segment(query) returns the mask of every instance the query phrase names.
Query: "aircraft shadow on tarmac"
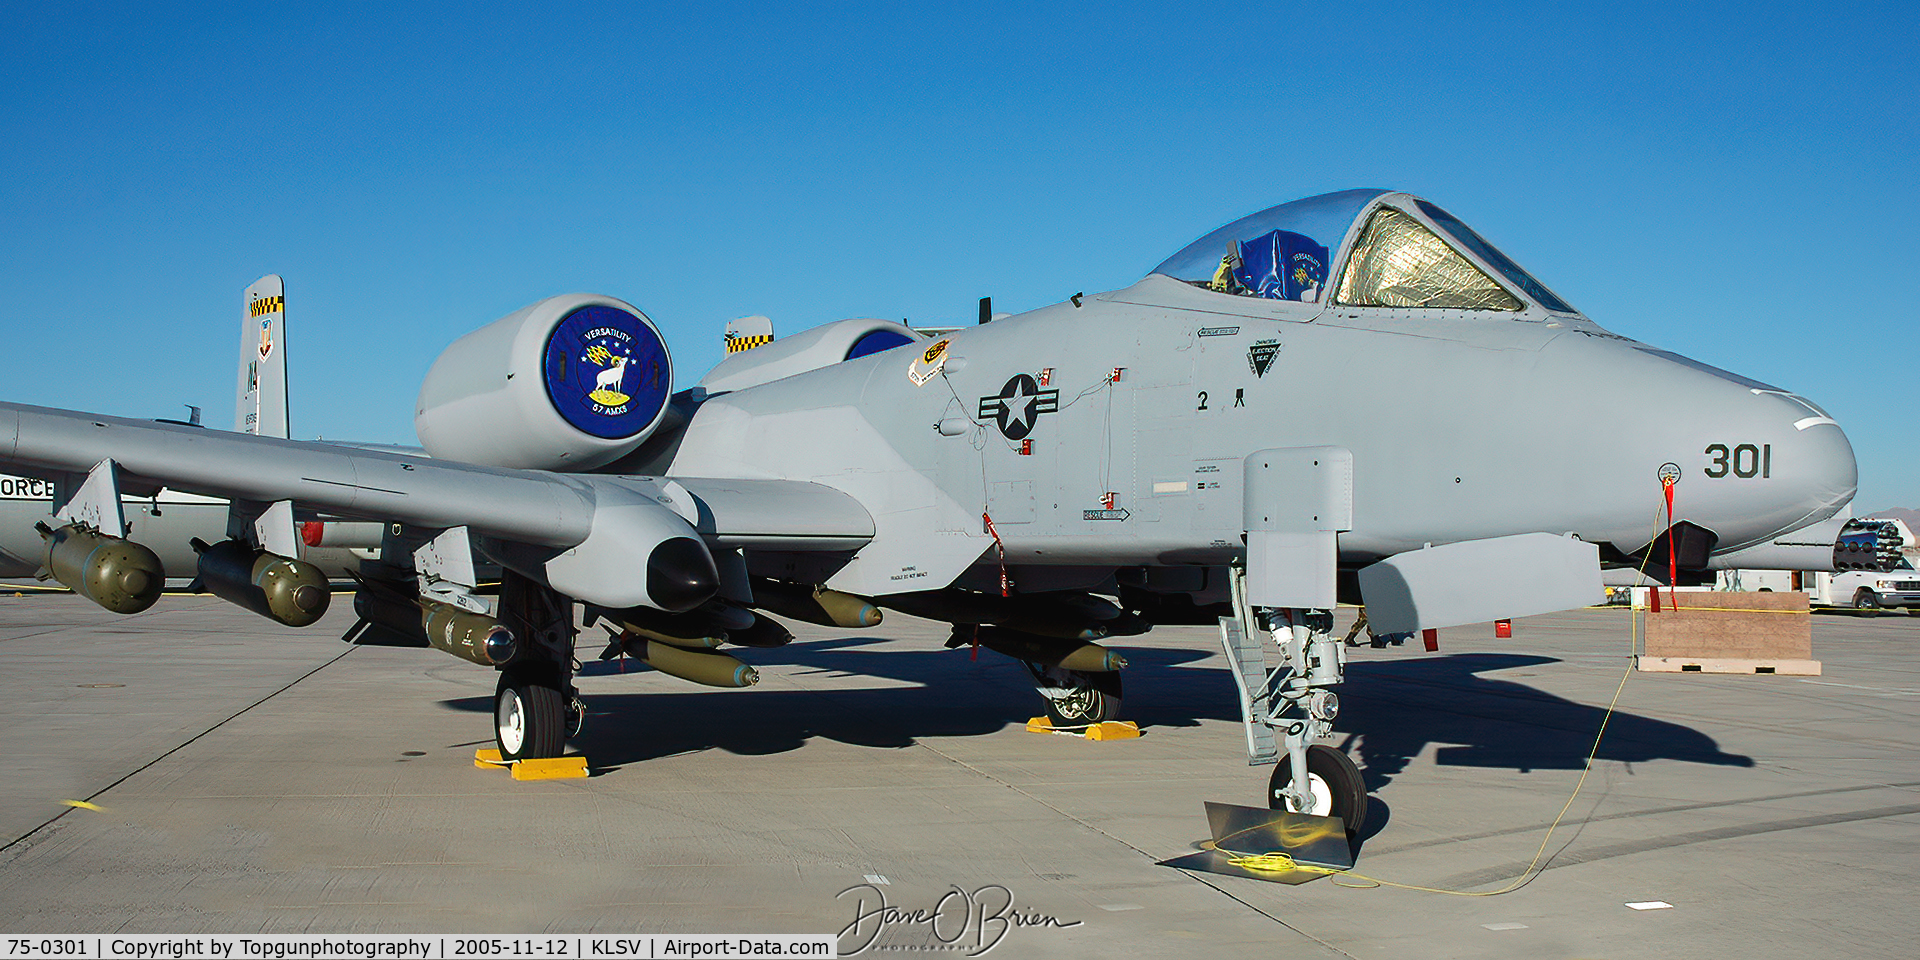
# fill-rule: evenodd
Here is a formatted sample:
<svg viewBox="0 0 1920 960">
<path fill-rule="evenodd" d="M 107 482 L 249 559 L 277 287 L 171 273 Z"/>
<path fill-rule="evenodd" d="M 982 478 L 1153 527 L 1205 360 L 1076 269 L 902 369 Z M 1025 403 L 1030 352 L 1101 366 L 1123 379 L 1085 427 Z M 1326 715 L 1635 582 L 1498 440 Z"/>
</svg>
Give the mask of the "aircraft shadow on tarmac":
<svg viewBox="0 0 1920 960">
<path fill-rule="evenodd" d="M 728 648 L 728 652 L 765 669 L 779 665 L 799 668 L 799 680 L 810 674 L 873 677 L 890 685 L 866 688 L 802 691 L 762 687 L 739 690 L 712 689 L 675 681 L 686 693 L 593 694 L 586 697 L 589 722 L 572 744 L 602 768 L 714 747 L 743 755 L 765 755 L 796 749 L 815 736 L 870 747 L 905 748 L 921 737 L 985 735 L 1043 712 L 1024 666 L 984 649 L 974 661 L 966 649 L 870 650 L 890 640 L 864 637 L 805 642 L 768 650 Z M 636 660 L 589 662 L 580 672 L 584 677 L 651 672 Z M 461 698 L 442 702 L 449 708 L 479 713 L 492 710 L 490 698 Z"/>
<path fill-rule="evenodd" d="M 686 693 L 595 694 L 588 697 L 589 723 L 574 744 L 602 769 L 707 748 L 758 756 L 793 750 L 815 736 L 871 747 L 907 747 L 921 737 L 984 735 L 1022 722 L 1042 709 L 1023 666 L 986 651 L 880 649 L 885 639 L 847 638 L 794 644 L 773 650 L 730 650 L 750 662 L 881 679 L 906 685 L 813 691 L 688 689 Z M 1512 679 L 1488 678 L 1480 674 L 1559 662 L 1536 655 L 1469 653 L 1349 663 L 1336 732 L 1361 763 L 1369 791 L 1379 793 L 1432 743 L 1438 765 L 1514 769 L 1578 769 L 1586 760 L 1605 707 L 1578 703 Z M 1224 667 L 1190 667 L 1208 655 L 1192 650 L 1130 648 L 1124 715 L 1147 729 L 1239 720 L 1234 684 Z M 1686 726 L 1621 711 L 1611 719 L 1597 758 L 1626 763 L 1660 760 L 1751 767 L 1752 758 L 1723 752 L 1712 738 Z M 650 669 L 632 660 L 589 663 L 581 673 L 593 677 Z M 492 710 L 490 697 L 443 700 L 447 708 L 480 713 Z"/>
</svg>

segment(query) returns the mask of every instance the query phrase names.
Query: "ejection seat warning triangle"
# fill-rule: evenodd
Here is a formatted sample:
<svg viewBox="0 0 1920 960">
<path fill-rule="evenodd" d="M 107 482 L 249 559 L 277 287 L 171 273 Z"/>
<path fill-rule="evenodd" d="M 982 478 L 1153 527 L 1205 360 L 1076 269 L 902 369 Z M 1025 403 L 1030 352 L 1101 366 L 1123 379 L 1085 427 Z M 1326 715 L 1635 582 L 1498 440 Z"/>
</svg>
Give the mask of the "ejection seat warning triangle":
<svg viewBox="0 0 1920 960">
<path fill-rule="evenodd" d="M 1249 366 L 1257 377 L 1263 378 L 1281 348 L 1278 340 L 1261 340 L 1256 342 L 1249 348 L 1248 357 Z"/>
</svg>

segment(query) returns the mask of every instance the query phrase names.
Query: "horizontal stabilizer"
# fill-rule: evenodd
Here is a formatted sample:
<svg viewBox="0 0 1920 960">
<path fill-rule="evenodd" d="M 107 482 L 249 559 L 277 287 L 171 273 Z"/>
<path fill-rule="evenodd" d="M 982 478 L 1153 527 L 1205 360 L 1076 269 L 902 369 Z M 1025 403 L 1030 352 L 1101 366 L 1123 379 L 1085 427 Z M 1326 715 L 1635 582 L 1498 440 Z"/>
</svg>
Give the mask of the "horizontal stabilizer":
<svg viewBox="0 0 1920 960">
<path fill-rule="evenodd" d="M 1407 552 L 1360 570 L 1359 579 L 1370 627 L 1377 634 L 1399 633 L 1547 613 L 1600 603 L 1604 600 L 1596 545 L 1565 537 L 1538 533 L 1462 542 Z"/>
</svg>

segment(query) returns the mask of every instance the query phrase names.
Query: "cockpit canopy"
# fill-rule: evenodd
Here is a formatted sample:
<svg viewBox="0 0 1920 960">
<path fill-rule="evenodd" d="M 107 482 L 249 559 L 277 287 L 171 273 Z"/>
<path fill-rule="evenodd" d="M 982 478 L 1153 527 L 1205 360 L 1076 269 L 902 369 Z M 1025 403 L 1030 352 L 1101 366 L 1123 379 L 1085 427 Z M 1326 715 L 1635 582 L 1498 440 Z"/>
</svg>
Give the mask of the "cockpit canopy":
<svg viewBox="0 0 1920 960">
<path fill-rule="evenodd" d="M 1517 312 L 1527 310 L 1527 298 L 1546 311 L 1572 314 L 1576 311 L 1457 218 L 1426 201 L 1406 194 L 1364 189 L 1332 193 L 1283 204 L 1243 218 L 1210 233 L 1163 261 L 1153 272 L 1222 294 L 1310 303 L 1321 302 L 1331 285 L 1333 302 L 1348 306 Z M 1336 282 L 1329 281 L 1343 248 L 1346 256 Z"/>
</svg>

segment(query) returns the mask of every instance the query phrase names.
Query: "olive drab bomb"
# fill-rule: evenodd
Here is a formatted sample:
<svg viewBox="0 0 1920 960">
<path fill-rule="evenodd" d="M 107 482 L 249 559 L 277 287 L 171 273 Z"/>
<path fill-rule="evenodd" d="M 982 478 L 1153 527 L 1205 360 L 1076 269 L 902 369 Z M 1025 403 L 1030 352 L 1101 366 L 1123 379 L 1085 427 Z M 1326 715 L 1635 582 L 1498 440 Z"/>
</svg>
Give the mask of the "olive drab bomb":
<svg viewBox="0 0 1920 960">
<path fill-rule="evenodd" d="M 218 597 L 287 626 L 307 626 L 319 620 L 330 606 L 331 590 L 326 576 L 313 564 L 264 551 L 239 540 L 227 540 L 210 545 L 196 538 L 192 544 L 199 555 L 197 575 L 206 589 Z"/>
<path fill-rule="evenodd" d="M 881 610 L 863 598 L 818 586 L 790 584 L 768 579 L 756 579 L 753 584 L 753 596 L 757 605 L 776 614 L 811 623 L 848 629 L 866 628 L 878 625 L 882 620 Z"/>
<path fill-rule="evenodd" d="M 731 688 L 749 687 L 757 683 L 760 676 L 754 668 L 723 652 L 677 646 L 631 633 L 623 633 L 615 641 L 627 654 L 666 674 L 708 686 Z"/>
<path fill-rule="evenodd" d="M 429 647 L 481 666 L 498 667 L 512 662 L 522 651 L 517 637 L 495 617 L 444 602 L 390 590 L 383 585 L 363 582 L 352 603 L 361 622 L 349 635 L 354 642 L 382 646 Z"/>
<path fill-rule="evenodd" d="M 1062 669 L 1093 673 L 1115 672 L 1125 667 L 1127 662 L 1124 656 L 1098 643 L 1031 635 L 1020 631 L 988 626 L 971 628 L 957 627 L 955 638 L 964 641 L 976 640 L 982 646 L 1016 659 Z"/>
<path fill-rule="evenodd" d="M 42 523 L 36 524 L 46 548 L 41 579 L 50 577 L 111 612 L 129 614 L 145 611 L 156 602 L 165 584 L 165 570 L 154 551 L 136 542 L 104 534 L 84 524 L 70 523 L 54 529 Z"/>
</svg>

